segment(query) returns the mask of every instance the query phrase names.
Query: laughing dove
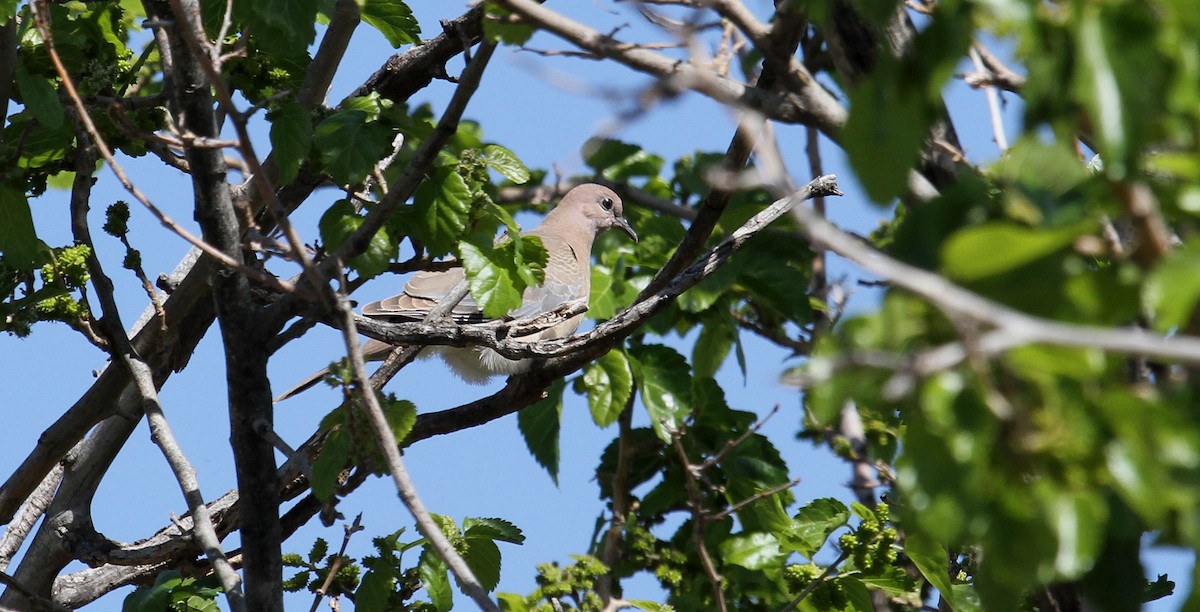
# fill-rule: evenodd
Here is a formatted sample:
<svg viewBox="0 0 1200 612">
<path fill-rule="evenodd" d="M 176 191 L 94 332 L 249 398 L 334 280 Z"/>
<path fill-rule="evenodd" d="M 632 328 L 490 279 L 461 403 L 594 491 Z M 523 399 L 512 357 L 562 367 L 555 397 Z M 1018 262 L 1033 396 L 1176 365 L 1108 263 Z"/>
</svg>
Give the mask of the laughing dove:
<svg viewBox="0 0 1200 612">
<path fill-rule="evenodd" d="M 607 229 L 620 228 L 636 241 L 637 235 L 623 215 L 621 199 L 609 188 L 595 184 L 582 184 L 570 190 L 539 226 L 522 234 L 540 238 L 548 254 L 543 285 L 528 287 L 524 292 L 521 305 L 507 314 L 505 318 L 516 319 L 531 317 L 554 310 L 568 302 L 587 299 L 590 291 L 591 249 L 596 236 Z M 420 321 L 441 301 L 454 291 L 465 278 L 464 268 L 456 267 L 444 271 L 420 272 L 407 282 L 400 294 L 368 304 L 361 309 L 364 316 L 391 321 Z M 531 359 L 510 360 L 487 348 L 432 347 L 427 353 L 437 353 L 461 379 L 472 384 L 479 384 L 498 374 L 518 374 L 529 370 Z M 582 322 L 582 312 L 544 330 L 522 338 L 527 343 L 572 335 Z M 487 320 L 474 299 L 468 294 L 448 314 L 458 323 L 479 323 Z M 363 353 L 368 359 L 385 357 L 395 346 L 373 339 L 363 345 Z M 280 396 L 276 401 L 281 401 L 310 387 L 322 378 L 328 370 L 323 370 Z"/>
</svg>

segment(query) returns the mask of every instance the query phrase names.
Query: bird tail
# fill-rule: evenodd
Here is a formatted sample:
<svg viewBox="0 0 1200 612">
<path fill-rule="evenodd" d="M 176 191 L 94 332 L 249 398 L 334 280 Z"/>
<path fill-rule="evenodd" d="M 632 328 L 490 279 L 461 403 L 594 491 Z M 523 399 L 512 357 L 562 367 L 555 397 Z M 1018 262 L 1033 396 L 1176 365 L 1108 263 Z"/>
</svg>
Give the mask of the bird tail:
<svg viewBox="0 0 1200 612">
<path fill-rule="evenodd" d="M 310 376 L 275 398 L 272 403 L 279 403 L 313 387 L 318 383 L 330 372 L 330 368 L 326 367 Z M 371 338 L 362 347 L 364 357 L 369 361 L 385 358 L 394 346 Z"/>
<path fill-rule="evenodd" d="M 311 388 L 321 381 L 327 373 L 331 370 L 327 367 L 315 373 L 281 394 L 274 399 L 272 403 L 278 403 L 290 398 Z"/>
</svg>

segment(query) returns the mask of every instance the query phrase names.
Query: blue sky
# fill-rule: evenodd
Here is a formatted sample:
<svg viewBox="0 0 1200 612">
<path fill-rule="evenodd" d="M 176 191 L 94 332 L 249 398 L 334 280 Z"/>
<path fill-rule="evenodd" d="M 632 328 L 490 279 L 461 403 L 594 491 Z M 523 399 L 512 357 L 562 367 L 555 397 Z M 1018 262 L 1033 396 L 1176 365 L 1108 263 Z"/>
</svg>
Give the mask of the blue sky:
<svg viewBox="0 0 1200 612">
<path fill-rule="evenodd" d="M 501 545 L 504 562 L 500 590 L 525 594 L 534 589 L 534 565 L 584 552 L 602 507 L 593 475 L 600 453 L 616 433 L 593 425 L 584 400 L 568 393 L 562 425 L 560 484 L 557 488 L 526 451 L 513 416 L 473 429 L 424 441 L 407 450 L 404 459 L 429 510 L 462 519 L 466 516 L 498 517 L 514 522 L 528 536 L 524 546 Z M 501 47 L 465 115 L 481 122 L 487 140 L 507 146 L 532 168 L 558 168 L 567 175 L 585 172 L 578 153 L 581 145 L 627 107 L 592 95 L 599 90 L 635 93 L 650 80 L 617 65 L 560 57 L 545 57 Z M 9 400 L 3 410 L 9 450 L 0 455 L 0 471 L 6 477 L 27 453 L 39 434 L 93 382 L 92 371 L 103 367 L 105 356 L 63 325 L 46 324 L 25 340 L 0 335 Z M 793 438 L 799 426 L 799 393 L 778 383 L 779 372 L 793 364 L 784 352 L 746 333 L 747 377 L 731 362 L 718 374 L 731 406 L 765 415 L 776 403 L 782 408 L 763 430 L 778 446 L 800 484 L 794 491 L 800 502 L 828 496 L 849 500 L 847 465 Z M 168 419 L 197 470 L 205 497 L 214 498 L 235 486 L 229 451 L 222 354 L 215 328 L 202 343 L 187 370 L 173 377 L 160 396 Z M 177 485 L 143 424 L 117 459 L 97 494 L 95 526 L 109 537 L 125 542 L 146 536 L 185 508 Z M 687 93 L 656 108 L 610 135 L 639 144 L 669 160 L 697 151 L 725 151 L 736 120 L 715 102 Z M 485 395 L 503 383 L 473 388 L 453 378 L 438 361 L 413 363 L 388 388 L 425 411 L 449 408 Z M 348 519 L 362 511 L 366 532 L 356 535 L 349 552 L 359 557 L 370 552 L 370 539 L 406 526 L 413 540 L 417 538 L 389 479 L 372 479 L 338 507 Z M 282 390 L 339 356 L 342 344 L 336 331 L 320 328 L 282 350 L 271 363 L 272 384 Z M 121 161 L 148 197 L 183 225 L 193 227 L 189 182 L 151 158 Z M 970 159 L 983 162 L 996 156 L 982 94 L 956 82 L 947 92 L 952 114 Z M 829 217 L 843 228 L 865 234 L 890 213 L 866 202 L 836 149 L 825 144 L 826 171 L 836 172 L 846 197 L 829 201 Z M 327 100 L 334 104 L 376 70 L 394 50 L 366 24 L 359 27 Z M 152 278 L 173 268 L 188 246 L 139 208 L 133 209 L 131 238 Z M 279 435 L 295 445 L 304 440 L 339 399 L 323 386 L 277 406 Z M 124 323 L 133 325 L 146 301 L 134 277 L 117 267 L 123 246 L 93 231 L 116 284 Z M 54 246 L 69 243 L 66 192 L 52 192 L 33 204 L 38 236 Z M 594 2 L 553 3 L 555 7 L 604 32 L 627 23 L 641 33 L 641 20 L 622 3 L 614 14 Z M 797 184 L 807 181 L 803 127 L 777 126 L 786 160 Z M 465 6 L 457 3 L 412 3 L 427 38 L 440 31 L 436 21 L 458 15 Z M 1147 573 L 1169 571 L 1185 594 L 1192 555 L 1157 553 Z M 316 220 L 337 193 L 325 189 L 304 206 L 295 219 L 306 240 L 316 239 Z M 325 529 L 315 521 L 286 542 L 286 551 L 305 553 L 315 537 L 323 537 L 336 546 L 342 536 L 341 524 Z M 93 197 L 92 224 L 99 227 L 106 204 L 129 197 L 105 169 Z M 361 304 L 397 291 L 404 279 L 381 276 L 354 295 Z M 440 111 L 454 86 L 440 80 L 416 96 Z M 644 578 L 626 582 L 626 598 L 659 598 L 657 583 Z M 844 276 L 850 289 L 862 275 L 835 259 L 831 276 Z M 126 589 L 95 604 L 93 610 L 118 610 Z M 876 297 L 858 289 L 850 308 L 870 308 Z M 1016 97 L 1009 96 L 1009 135 L 1017 128 Z M 558 41 L 539 35 L 530 47 L 560 47 Z M 270 149 L 264 130 L 255 133 L 260 156 Z M 308 605 L 308 596 L 288 598 L 288 609 Z M 687 355 L 688 339 L 666 339 Z M 770 2 L 750 0 L 756 11 L 768 9 Z M 1162 602 L 1152 609 L 1174 609 Z"/>
</svg>

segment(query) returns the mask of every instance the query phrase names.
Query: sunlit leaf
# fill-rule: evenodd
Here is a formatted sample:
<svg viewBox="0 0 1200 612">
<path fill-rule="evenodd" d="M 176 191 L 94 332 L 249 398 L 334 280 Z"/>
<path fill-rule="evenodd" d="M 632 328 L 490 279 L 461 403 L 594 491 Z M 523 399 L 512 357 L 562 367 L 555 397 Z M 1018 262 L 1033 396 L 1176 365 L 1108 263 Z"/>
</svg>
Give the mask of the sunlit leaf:
<svg viewBox="0 0 1200 612">
<path fill-rule="evenodd" d="M 943 268 L 948 276 L 960 280 L 973 280 L 1002 273 L 1046 256 L 1066 247 L 1082 234 L 1094 228 L 1095 223 L 1087 222 L 1056 228 L 1031 228 L 1007 222 L 993 222 L 963 229 L 951 236 L 945 243 L 942 253 Z"/>
<path fill-rule="evenodd" d="M 362 20 L 380 31 L 394 48 L 407 44 L 416 44 L 420 42 L 420 26 L 407 4 L 399 0 L 362 0 L 361 11 Z"/>
<path fill-rule="evenodd" d="M 510 181 L 516 184 L 523 184 L 529 181 L 530 174 L 528 169 L 512 151 L 500 145 L 490 144 L 484 147 L 483 151 L 484 159 L 490 168 L 494 169 Z"/>
<path fill-rule="evenodd" d="M 851 514 L 844 504 L 834 498 L 819 498 L 802 507 L 795 517 L 793 525 L 783 538 L 783 543 L 786 548 L 811 559 L 833 531 L 847 524 Z"/>
<path fill-rule="evenodd" d="M 633 366 L 633 373 L 644 404 L 647 408 L 656 434 L 664 441 L 671 441 L 671 432 L 677 431 L 692 407 L 692 394 L 691 375 L 685 358 L 672 349 L 661 345 L 646 345 L 630 350 Z"/>
<path fill-rule="evenodd" d="M 725 563 L 740 566 L 750 570 L 761 570 L 778 564 L 782 559 L 786 558 L 786 553 L 782 552 L 778 541 L 773 535 L 765 533 L 752 533 L 729 538 L 722 542 L 719 549 L 721 556 Z"/>
<path fill-rule="evenodd" d="M 601 427 L 606 427 L 616 421 L 625 407 L 632 392 L 632 376 L 628 360 L 621 350 L 612 350 L 588 365 L 581 380 L 588 395 L 588 402 L 594 422 Z"/>
</svg>

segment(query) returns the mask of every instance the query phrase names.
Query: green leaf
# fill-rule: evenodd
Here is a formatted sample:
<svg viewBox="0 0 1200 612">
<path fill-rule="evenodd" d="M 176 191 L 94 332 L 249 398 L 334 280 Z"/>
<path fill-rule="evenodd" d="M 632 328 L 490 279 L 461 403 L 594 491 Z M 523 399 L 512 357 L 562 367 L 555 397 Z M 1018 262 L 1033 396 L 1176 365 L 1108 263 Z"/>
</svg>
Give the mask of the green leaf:
<svg viewBox="0 0 1200 612">
<path fill-rule="evenodd" d="M 410 401 L 397 399 L 393 396 L 387 396 L 382 403 L 385 417 L 397 441 L 402 443 L 415 425 L 417 414 L 416 406 Z"/>
<path fill-rule="evenodd" d="M 410 8 L 403 2 L 399 0 L 364 0 L 361 6 L 361 12 L 362 20 L 380 31 L 394 48 L 407 44 L 419 44 L 421 29 Z"/>
<path fill-rule="evenodd" d="M 40 123 L 48 128 L 53 129 L 60 127 L 63 123 L 65 115 L 65 109 L 58 97 L 56 89 L 46 79 L 30 74 L 23 63 L 18 63 L 15 73 L 16 81 L 20 90 L 22 101 Z"/>
<path fill-rule="evenodd" d="M 900 596 L 913 593 L 916 589 L 915 580 L 899 567 L 893 566 L 885 566 L 882 574 L 874 575 L 857 574 L 855 577 L 862 581 L 869 589 L 880 590 L 892 596 Z"/>
<path fill-rule="evenodd" d="M 308 559 L 309 563 L 316 564 L 323 560 L 328 552 L 328 544 L 326 540 L 322 538 L 317 538 L 309 552 Z"/>
<path fill-rule="evenodd" d="M 235 14 L 246 23 L 258 46 L 269 53 L 290 56 L 302 55 L 315 38 L 315 25 L 319 0 L 257 0 L 253 2 L 234 2 Z"/>
<path fill-rule="evenodd" d="M 668 604 L 645 600 L 625 600 L 625 603 L 635 608 L 652 612 L 672 612 L 676 609 Z"/>
<path fill-rule="evenodd" d="M 525 537 L 520 529 L 509 521 L 497 518 L 489 518 L 467 517 L 463 522 L 464 537 L 469 540 L 483 538 L 511 543 L 519 545 L 524 543 Z"/>
<path fill-rule="evenodd" d="M 518 281 L 517 267 L 511 255 L 506 256 L 506 252 L 512 252 L 512 244 L 506 245 L 510 248 L 477 245 L 467 241 L 459 242 L 459 250 L 471 293 L 487 318 L 501 318 L 522 305 L 523 284 Z M 480 242 L 486 242 L 486 237 Z"/>
<path fill-rule="evenodd" d="M 311 486 L 313 493 L 319 500 L 326 501 L 332 499 L 335 490 L 342 470 L 346 468 L 350 460 L 351 452 L 351 441 L 341 428 L 331 431 L 312 465 L 312 479 Z"/>
<path fill-rule="evenodd" d="M 518 425 L 528 449 L 537 463 L 546 469 L 556 485 L 559 465 L 559 441 L 562 407 L 562 395 L 566 383 L 560 379 L 547 390 L 545 397 L 534 404 L 518 412 Z"/>
<path fill-rule="evenodd" d="M 364 565 L 370 566 L 355 592 L 355 612 L 385 612 L 392 594 L 395 588 L 395 576 L 396 568 L 384 560 L 376 558 L 364 560 Z"/>
<path fill-rule="evenodd" d="M 1095 224 L 1091 220 L 1066 226 L 1053 228 L 1031 228 L 1008 222 L 991 222 L 966 228 L 955 233 L 946 242 L 942 251 L 943 267 L 947 276 L 958 280 L 971 281 L 1003 273 L 1052 254 L 1072 244 L 1077 237 L 1095 228 Z"/>
<path fill-rule="evenodd" d="M 1155 330 L 1163 332 L 1186 325 L 1200 297 L 1200 241 L 1191 240 L 1182 248 L 1174 250 L 1161 260 L 1150 273 L 1143 286 L 1143 304 L 1154 314 L 1152 325 Z"/>
<path fill-rule="evenodd" d="M 14 17 L 18 0 L 0 0 L 0 26 L 4 26 L 8 21 Z"/>
<path fill-rule="evenodd" d="M 584 162 L 590 167 L 601 172 L 605 178 L 615 181 L 624 181 L 635 176 L 654 177 L 660 172 L 664 162 L 662 157 L 645 152 L 640 146 L 613 139 L 604 139 L 592 138 L 583 145 Z"/>
<path fill-rule="evenodd" d="M 453 168 L 442 167 L 434 170 L 429 178 L 422 182 L 415 193 L 413 206 L 417 217 L 421 240 L 424 244 L 430 256 L 437 257 L 447 254 L 465 233 L 470 217 L 472 196 L 471 191 L 462 178 Z"/>
<path fill-rule="evenodd" d="M 645 345 L 631 350 L 633 374 L 657 436 L 665 442 L 670 442 L 672 432 L 677 431 L 692 408 L 692 382 L 686 359 L 673 349 L 660 345 Z"/>
<path fill-rule="evenodd" d="M 470 542 L 469 547 L 464 555 L 464 559 L 485 590 L 489 592 L 495 589 L 500 580 L 501 560 L 501 554 L 497 545 L 491 539 L 477 539 Z"/>
<path fill-rule="evenodd" d="M 529 24 L 512 22 L 509 18 L 512 14 L 511 10 L 498 4 L 494 1 L 488 0 L 485 5 L 485 18 L 483 22 L 484 37 L 491 43 L 503 42 L 510 45 L 524 45 L 532 36 L 536 32 L 536 28 Z"/>
<path fill-rule="evenodd" d="M 449 611 L 453 605 L 453 596 L 447 568 L 443 561 L 426 547 L 422 552 L 418 566 L 418 574 L 422 584 L 430 598 L 434 608 L 441 612 Z"/>
<path fill-rule="evenodd" d="M 737 329 L 728 313 L 722 312 L 715 316 L 707 318 L 693 347 L 692 358 L 693 369 L 697 377 L 709 378 L 714 376 L 727 357 L 734 342 L 737 338 Z"/>
<path fill-rule="evenodd" d="M 851 513 L 843 503 L 833 498 L 819 498 L 802 507 L 795 517 L 792 527 L 782 539 L 786 549 L 797 552 L 810 560 L 824 544 L 829 535 L 837 529 L 847 524 Z"/>
<path fill-rule="evenodd" d="M 1111 54 L 1123 52 L 1109 44 L 1109 34 L 1105 30 L 1099 6 L 1081 6 L 1076 54 L 1081 66 L 1076 72 L 1076 95 L 1088 108 L 1095 131 L 1100 138 L 1100 151 L 1106 162 L 1105 167 L 1106 173 L 1115 178 L 1124 177 L 1126 170 L 1125 164 L 1129 137 L 1126 132 L 1127 123 L 1124 114 L 1122 91 L 1114 70 Z"/>
<path fill-rule="evenodd" d="M 24 193 L 6 184 L 0 184 L 0 253 L 8 265 L 21 269 L 28 269 L 33 267 L 37 260 L 39 242 L 36 235 L 28 202 Z"/>
<path fill-rule="evenodd" d="M 519 594 L 502 592 L 496 594 L 501 610 L 505 612 L 528 612 L 529 609 L 525 602 L 525 598 Z"/>
<path fill-rule="evenodd" d="M 850 162 L 869 197 L 877 203 L 885 203 L 904 191 L 909 175 L 919 158 L 920 147 L 928 132 L 930 113 L 921 97 L 911 92 L 901 90 L 895 70 L 886 70 L 881 67 L 850 92 L 850 115 L 842 131 L 842 141 Z"/>
<path fill-rule="evenodd" d="M 309 114 L 297 103 L 289 100 L 282 103 L 278 109 L 270 113 L 269 118 L 271 124 L 270 133 L 273 154 L 279 169 L 279 184 L 289 184 L 295 179 L 302 163 L 307 159 L 314 136 L 314 128 Z"/>
<path fill-rule="evenodd" d="M 787 556 L 781 549 L 778 541 L 772 534 L 757 532 L 731 537 L 720 543 L 719 550 L 724 563 L 743 567 L 753 571 L 761 570 L 778 565 Z"/>
<path fill-rule="evenodd" d="M 357 109 L 335 112 L 316 126 L 313 141 L 324 168 L 339 185 L 358 185 L 371 173 L 378 161 L 390 151 L 392 136 L 391 130 L 381 122 L 372 122 L 367 112 Z"/>
<path fill-rule="evenodd" d="M 930 584 L 939 591 L 944 599 L 952 608 L 957 609 L 954 593 L 949 574 L 948 554 L 946 548 L 925 535 L 918 533 L 909 533 L 905 541 L 904 549 L 906 554 Z"/>
<path fill-rule="evenodd" d="M 599 427 L 606 427 L 616 421 L 625 407 L 632 393 L 632 375 L 628 359 L 621 350 L 612 350 L 586 366 L 582 379 L 583 387 L 587 390 L 589 407 L 594 421 Z"/>
<path fill-rule="evenodd" d="M 328 250 L 336 250 L 362 225 L 364 218 L 358 216 L 349 200 L 338 200 L 324 213 L 319 221 L 318 227 L 322 240 Z M 379 274 L 386 270 L 390 261 L 395 254 L 397 247 L 391 240 L 386 227 L 382 227 L 370 240 L 365 252 L 351 260 L 350 266 L 362 276 L 368 278 Z"/>
<path fill-rule="evenodd" d="M 528 169 L 512 151 L 499 145 L 490 144 L 483 147 L 483 157 L 489 167 L 494 169 L 511 182 L 517 184 L 523 184 L 529 181 L 531 175 Z"/>
</svg>

